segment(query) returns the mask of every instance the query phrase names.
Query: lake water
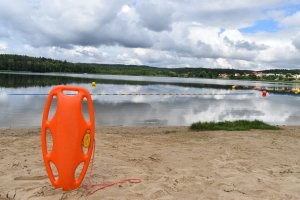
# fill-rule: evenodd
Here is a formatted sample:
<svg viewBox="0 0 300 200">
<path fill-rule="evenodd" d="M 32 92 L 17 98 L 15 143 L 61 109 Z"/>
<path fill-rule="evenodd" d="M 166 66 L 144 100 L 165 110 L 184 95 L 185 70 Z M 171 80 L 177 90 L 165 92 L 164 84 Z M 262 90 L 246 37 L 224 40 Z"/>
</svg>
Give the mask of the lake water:
<svg viewBox="0 0 300 200">
<path fill-rule="evenodd" d="M 47 74 L 15 73 L 0 73 L 0 127 L 19 127 L 40 126 L 44 107 L 47 96 L 38 94 L 47 94 L 54 85 L 61 84 L 73 85 L 86 87 L 93 94 L 120 94 L 124 93 L 137 94 L 178 94 L 176 95 L 108 95 L 104 96 L 100 95 L 92 95 L 96 122 L 97 125 L 189 125 L 194 122 L 201 121 L 217 121 L 245 119 L 250 120 L 258 119 L 276 125 L 300 125 L 300 95 L 292 93 L 292 89 L 300 86 L 295 84 L 241 81 L 218 80 L 206 79 L 192 79 L 157 77 L 116 76 L 108 75 L 70 74 L 57 74 L 51 73 Z M 266 88 L 269 92 L 268 97 L 262 97 L 260 89 Z M 92 80 L 97 83 L 97 87 L 93 89 L 91 85 Z M 237 90 L 231 91 L 231 85 L 237 85 Z M 195 95 L 177 95 L 179 94 L 197 94 Z"/>
</svg>

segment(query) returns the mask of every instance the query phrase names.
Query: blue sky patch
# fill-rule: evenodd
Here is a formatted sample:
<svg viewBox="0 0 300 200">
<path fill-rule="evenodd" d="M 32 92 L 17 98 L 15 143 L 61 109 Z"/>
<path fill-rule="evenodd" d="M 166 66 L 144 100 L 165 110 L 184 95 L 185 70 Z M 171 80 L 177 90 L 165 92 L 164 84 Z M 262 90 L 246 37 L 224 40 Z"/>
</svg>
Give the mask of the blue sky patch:
<svg viewBox="0 0 300 200">
<path fill-rule="evenodd" d="M 248 33 L 265 32 L 277 32 L 279 29 L 278 24 L 275 20 L 271 19 L 266 19 L 268 20 L 260 20 L 256 21 L 254 25 L 252 26 L 239 29 L 242 33 Z"/>
<path fill-rule="evenodd" d="M 287 16 L 295 14 L 295 13 L 300 11 L 300 4 L 298 3 L 299 4 L 294 4 L 286 5 L 282 7 L 278 8 L 281 10 L 284 10 L 285 15 Z"/>
</svg>

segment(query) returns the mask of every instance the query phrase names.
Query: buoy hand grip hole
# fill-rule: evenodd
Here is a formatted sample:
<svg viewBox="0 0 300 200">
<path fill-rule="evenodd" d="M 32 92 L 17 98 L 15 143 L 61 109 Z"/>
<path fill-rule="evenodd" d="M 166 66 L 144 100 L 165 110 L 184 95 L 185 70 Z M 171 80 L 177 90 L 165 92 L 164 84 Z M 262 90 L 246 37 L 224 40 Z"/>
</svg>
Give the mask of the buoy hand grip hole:
<svg viewBox="0 0 300 200">
<path fill-rule="evenodd" d="M 75 179 L 78 180 L 82 172 L 82 170 L 84 166 L 84 162 L 81 162 L 77 167 L 75 171 Z"/>
<path fill-rule="evenodd" d="M 50 154 L 52 150 L 53 146 L 53 141 L 52 134 L 49 128 L 47 128 L 46 131 L 46 140 L 47 150 L 47 154 Z"/>
<path fill-rule="evenodd" d="M 87 99 L 85 96 L 82 101 L 82 111 L 84 118 L 88 124 L 89 122 L 90 124 L 90 114 L 89 112 Z"/>
<path fill-rule="evenodd" d="M 56 182 L 58 180 L 59 176 L 58 171 L 54 163 L 50 161 L 50 166 L 53 177 L 55 180 Z"/>
<path fill-rule="evenodd" d="M 49 111 L 48 117 L 47 117 L 49 122 L 52 120 L 57 110 L 57 97 L 55 94 L 52 98 Z"/>
</svg>

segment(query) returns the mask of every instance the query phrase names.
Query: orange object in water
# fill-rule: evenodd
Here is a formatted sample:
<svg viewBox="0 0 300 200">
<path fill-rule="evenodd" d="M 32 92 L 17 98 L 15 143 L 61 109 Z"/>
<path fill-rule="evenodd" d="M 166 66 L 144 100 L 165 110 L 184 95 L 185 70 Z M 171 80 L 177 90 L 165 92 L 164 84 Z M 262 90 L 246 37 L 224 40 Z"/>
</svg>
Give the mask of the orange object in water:
<svg viewBox="0 0 300 200">
<path fill-rule="evenodd" d="M 267 96 L 267 91 L 265 90 L 262 91 L 262 96 L 265 97 Z"/>
<path fill-rule="evenodd" d="M 48 176 L 52 184 L 56 188 L 61 188 L 65 191 L 79 187 L 86 173 L 93 152 L 95 128 L 94 119 L 94 114 L 92 102 L 89 92 L 85 88 L 68 86 L 56 86 L 51 90 L 45 105 L 42 123 L 42 151 L 45 165 Z M 53 146 L 51 152 L 47 152 L 47 146 L 46 137 L 47 129 L 49 129 L 52 134 Z M 85 119 L 82 112 L 82 104 L 86 97 L 88 108 L 90 121 L 88 123 Z M 51 104 L 54 97 L 57 99 L 57 109 L 52 119 L 48 119 Z M 75 172 L 77 168 L 82 162 L 83 164 L 82 170 L 77 180 L 75 177 Z M 58 178 L 56 179 L 50 166 L 50 161 L 54 164 L 58 173 Z M 82 149 L 83 142 L 84 142 L 88 149 L 86 155 Z M 71 95 L 64 94 L 65 91 L 77 92 L 77 94 Z M 87 133 L 90 137 L 86 137 Z M 86 142 L 86 138 L 90 139 Z"/>
</svg>

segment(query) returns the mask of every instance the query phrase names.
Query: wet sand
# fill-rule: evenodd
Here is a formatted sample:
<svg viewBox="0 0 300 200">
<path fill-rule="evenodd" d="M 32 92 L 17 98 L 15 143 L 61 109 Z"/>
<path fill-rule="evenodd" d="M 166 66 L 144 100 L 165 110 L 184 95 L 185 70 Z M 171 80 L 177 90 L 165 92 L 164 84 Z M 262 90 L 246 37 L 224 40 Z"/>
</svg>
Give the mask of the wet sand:
<svg viewBox="0 0 300 200">
<path fill-rule="evenodd" d="M 40 142 L 40 128 L 0 129 L 0 199 L 115 199 L 184 199 L 188 200 L 201 199 L 300 199 L 300 127 L 283 127 L 282 130 L 274 131 L 257 130 L 238 132 L 215 131 L 211 132 L 192 132 L 186 127 L 98 127 L 96 133 L 96 151 L 92 182 L 107 182 L 130 178 L 141 178 L 143 183 L 125 183 L 100 190 L 90 196 L 86 195 L 85 188 L 81 187 L 75 191 L 67 192 L 52 187 L 46 173 L 43 163 Z"/>
</svg>

